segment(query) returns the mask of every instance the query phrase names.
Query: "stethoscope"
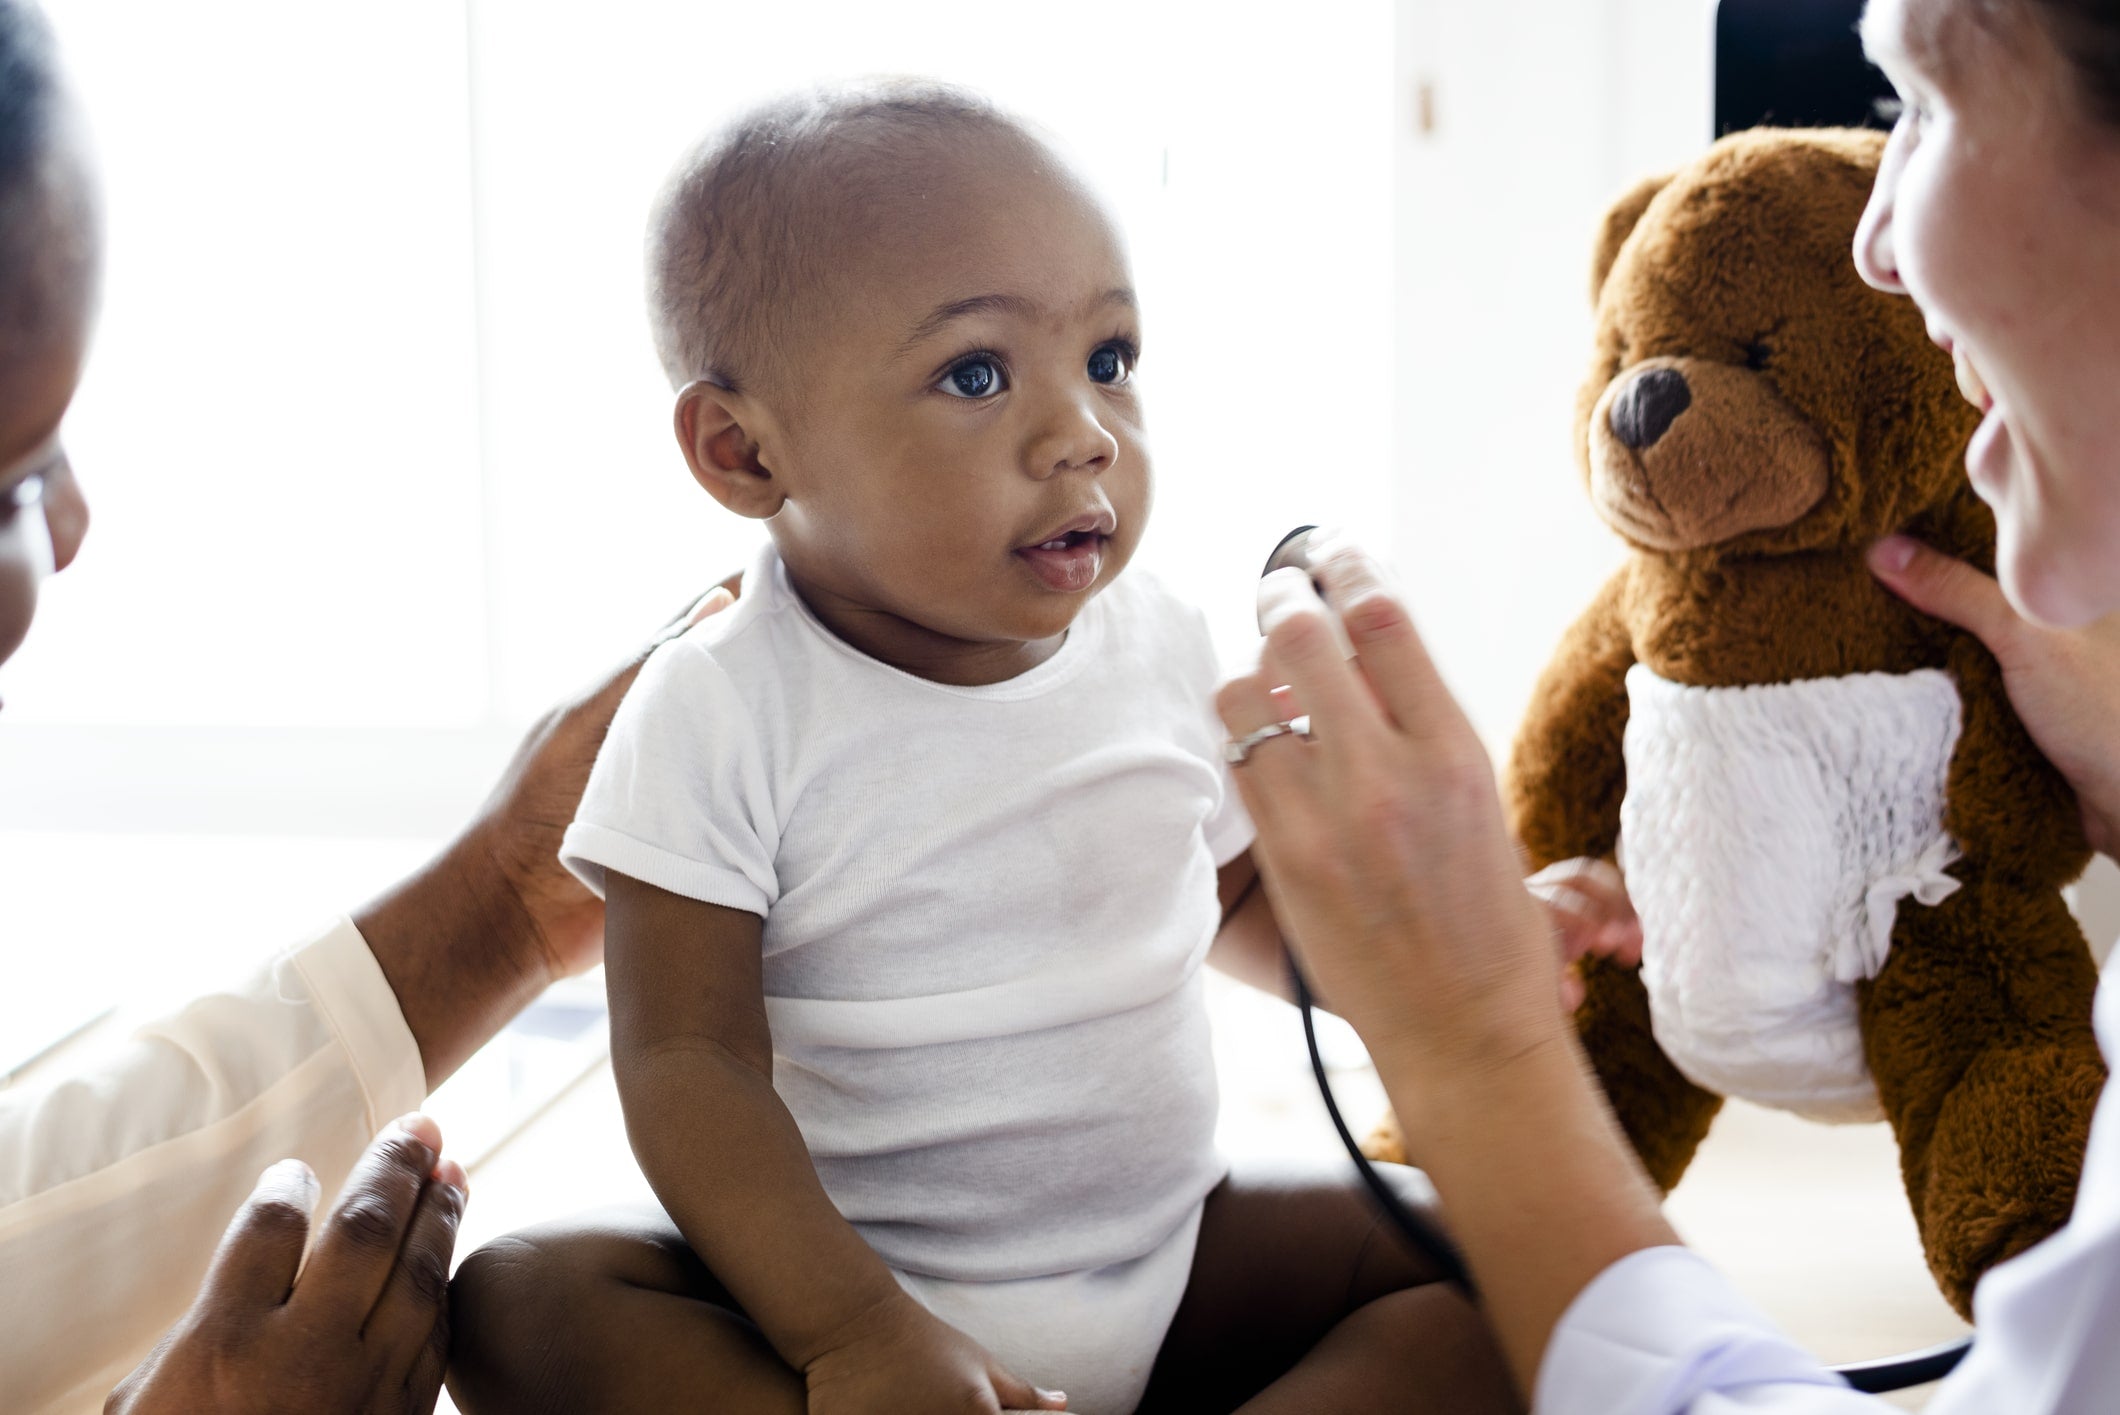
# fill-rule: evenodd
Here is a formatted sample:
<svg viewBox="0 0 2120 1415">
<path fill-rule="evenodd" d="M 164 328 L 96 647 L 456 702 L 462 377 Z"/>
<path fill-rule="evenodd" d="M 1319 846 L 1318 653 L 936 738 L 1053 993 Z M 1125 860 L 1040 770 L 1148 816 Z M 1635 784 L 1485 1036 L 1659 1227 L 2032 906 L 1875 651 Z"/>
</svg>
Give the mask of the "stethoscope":
<svg viewBox="0 0 2120 1415">
<path fill-rule="evenodd" d="M 1288 962 L 1294 1001 L 1300 1016 L 1313 1076 L 1333 1127 L 1380 1211 L 1414 1251 L 1423 1255 L 1469 1298 L 1477 1300 L 1477 1291 L 1460 1250 L 1429 1217 L 1406 1204 L 1365 1155 L 1339 1109 L 1320 1048 L 1315 1021 L 1315 1000 L 1305 977 L 1291 955 Z M 1924 1350 L 1878 1361 L 1847 1364 L 1830 1368 L 1858 1392 L 1879 1394 L 1926 1384 L 1943 1378 L 1959 1365 L 1973 1345 L 1971 1335 Z M 1292 567 L 1307 573 L 1322 599 L 1326 592 L 1311 562 L 1312 538 L 1319 528 L 1305 525 L 1284 536 L 1269 557 L 1261 577 Z"/>
</svg>

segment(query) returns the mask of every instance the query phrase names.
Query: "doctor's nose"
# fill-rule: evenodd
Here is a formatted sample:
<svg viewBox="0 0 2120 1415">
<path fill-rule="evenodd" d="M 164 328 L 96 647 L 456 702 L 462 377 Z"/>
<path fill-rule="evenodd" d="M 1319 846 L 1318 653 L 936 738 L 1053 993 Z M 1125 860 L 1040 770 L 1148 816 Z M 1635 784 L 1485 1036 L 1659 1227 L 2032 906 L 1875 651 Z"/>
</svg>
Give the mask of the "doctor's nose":
<svg viewBox="0 0 2120 1415">
<path fill-rule="evenodd" d="M 1878 183 L 1863 214 L 1855 240 L 1854 257 L 1860 276 L 1872 287 L 1889 294 L 1903 295 L 1907 293 L 1900 274 L 1894 242 L 1895 193 L 1888 173 Z"/>
</svg>

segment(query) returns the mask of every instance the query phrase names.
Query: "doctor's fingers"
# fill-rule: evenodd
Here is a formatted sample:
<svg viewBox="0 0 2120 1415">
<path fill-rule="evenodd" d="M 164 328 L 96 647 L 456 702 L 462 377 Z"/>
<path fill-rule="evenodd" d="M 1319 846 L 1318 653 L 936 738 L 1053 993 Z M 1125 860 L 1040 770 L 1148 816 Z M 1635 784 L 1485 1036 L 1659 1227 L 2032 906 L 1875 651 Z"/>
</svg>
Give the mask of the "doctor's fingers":
<svg viewBox="0 0 2120 1415">
<path fill-rule="evenodd" d="M 1339 613 L 1363 676 L 1391 723 L 1415 740 L 1447 740 L 1476 737 L 1469 720 L 1449 690 L 1417 630 L 1405 602 L 1380 563 L 1358 546 L 1343 540 L 1328 547 L 1317 566 L 1331 604 Z"/>
<path fill-rule="evenodd" d="M 1293 732 L 1246 745 L 1242 762 L 1232 762 L 1232 772 L 1248 812 L 1262 832 L 1311 817 L 1318 791 L 1310 744 Z M 1297 705 L 1262 670 L 1229 679 L 1218 691 L 1215 705 L 1232 743 L 1242 744 L 1259 730 L 1285 721 Z"/>
<path fill-rule="evenodd" d="M 327 1330 L 359 1331 L 398 1270 L 400 1254 L 440 1157 L 441 1135 L 433 1120 L 414 1113 L 387 1126 L 363 1154 L 319 1232 L 315 1250 L 288 1305 L 319 1319 Z"/>
<path fill-rule="evenodd" d="M 362 1329 L 362 1340 L 384 1356 L 388 1368 L 399 1380 L 408 1380 L 437 1343 L 446 1351 L 447 1296 L 451 1259 L 469 1188 L 462 1169 L 452 1161 L 444 1160 L 423 1188 L 392 1274 Z"/>
<path fill-rule="evenodd" d="M 1373 690 L 1363 680 L 1361 667 L 1344 656 L 1332 622 L 1332 613 L 1302 570 L 1283 569 L 1265 578 L 1259 589 L 1260 621 L 1266 637 L 1260 653 L 1260 672 L 1275 686 L 1287 686 L 1300 711 L 1308 715 L 1320 742 L 1334 742 L 1359 755 L 1367 755 L 1385 740 L 1390 728 Z"/>
<path fill-rule="evenodd" d="M 255 1314 L 278 1306 L 286 1300 L 299 1270 L 319 1192 L 317 1179 L 306 1164 L 289 1158 L 267 1168 L 229 1226 L 214 1257 L 194 1311 L 207 1322 L 248 1323 Z"/>
</svg>

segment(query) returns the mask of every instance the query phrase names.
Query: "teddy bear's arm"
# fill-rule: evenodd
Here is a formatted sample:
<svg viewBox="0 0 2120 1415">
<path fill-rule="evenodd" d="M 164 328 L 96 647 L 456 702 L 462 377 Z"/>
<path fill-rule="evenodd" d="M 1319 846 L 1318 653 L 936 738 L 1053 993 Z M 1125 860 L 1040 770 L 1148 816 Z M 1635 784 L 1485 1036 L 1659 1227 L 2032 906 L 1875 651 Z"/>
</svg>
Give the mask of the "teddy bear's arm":
<svg viewBox="0 0 2120 1415">
<path fill-rule="evenodd" d="M 1969 637 L 1955 646 L 1950 661 L 1964 704 L 1963 730 L 1950 773 L 1946 826 L 1963 851 L 1959 891 L 1934 908 L 1902 903 L 1884 968 L 1861 993 L 1868 1062 L 1901 1147 L 1903 1173 L 1931 1268 L 1948 1299 L 1966 1314 L 1974 1284 L 1987 1268 L 2053 1232 L 2071 1213 L 2093 1109 L 2106 1075 L 2090 1020 L 2097 975 L 2084 938 L 2058 890 L 2081 869 L 2085 856 L 2076 804 L 2010 713 L 1994 661 Z"/>
<path fill-rule="evenodd" d="M 1513 752 L 1504 788 L 1510 819 L 1531 870 L 1577 857 L 1611 858 L 1615 853 L 1626 780 L 1623 742 L 1629 713 L 1625 676 L 1636 660 L 1625 612 L 1630 589 L 1628 571 L 1620 572 L 1569 631 L 1540 681 Z M 1581 969 L 1587 995 L 1577 1015 L 1579 1034 L 1619 1119 L 1653 1180 L 1666 1190 L 1678 1181 L 1720 1106 L 1721 1098 L 1688 1082 L 1661 1051 L 1651 1034 L 1646 994 L 1635 970 L 1587 959 Z"/>
<path fill-rule="evenodd" d="M 1624 735 L 1629 714 L 1625 676 L 1636 660 L 1624 612 L 1630 574 L 1624 570 L 1614 577 L 1566 634 L 1537 683 L 1527 715 L 1516 737 L 1503 786 L 1509 822 L 1533 872 L 1559 861 L 1581 857 L 1608 858 L 1614 855 L 1625 788 Z"/>
</svg>

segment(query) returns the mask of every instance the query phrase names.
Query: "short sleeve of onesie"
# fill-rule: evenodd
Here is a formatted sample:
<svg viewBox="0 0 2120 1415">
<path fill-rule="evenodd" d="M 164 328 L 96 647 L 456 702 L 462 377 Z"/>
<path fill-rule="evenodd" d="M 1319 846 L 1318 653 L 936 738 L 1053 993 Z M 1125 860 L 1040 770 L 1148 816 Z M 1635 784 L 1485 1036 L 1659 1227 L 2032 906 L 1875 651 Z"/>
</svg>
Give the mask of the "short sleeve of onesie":
<svg viewBox="0 0 2120 1415">
<path fill-rule="evenodd" d="M 1205 618 L 1197 609 L 1187 605 L 1183 611 L 1191 631 L 1188 660 L 1193 666 L 1191 689 L 1201 706 L 1210 750 L 1220 767 L 1221 801 L 1204 825 L 1203 836 L 1218 870 L 1252 847 L 1256 830 L 1243 804 L 1230 767 L 1220 756 L 1227 733 L 1213 702 L 1223 674 Z"/>
<path fill-rule="evenodd" d="M 780 846 L 767 766 L 749 710 L 709 647 L 701 627 L 656 649 L 620 706 L 560 852 L 563 864 L 601 897 L 611 870 L 685 897 L 764 915 L 779 897 L 774 861 Z"/>
<path fill-rule="evenodd" d="M 1204 837 L 1218 869 L 1229 864 L 1251 847 L 1255 839 L 1255 828 L 1244 806 L 1229 767 L 1225 763 L 1221 772 L 1222 797 L 1219 807 L 1204 827 Z M 1220 718 L 1216 716 L 1210 726 L 1216 732 L 1220 731 Z"/>
</svg>

